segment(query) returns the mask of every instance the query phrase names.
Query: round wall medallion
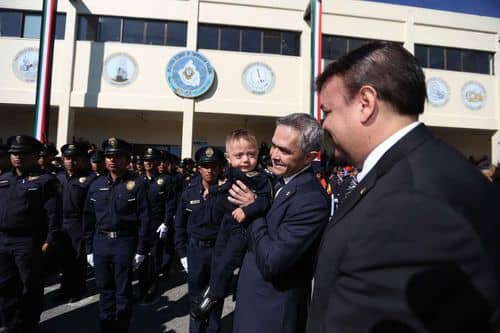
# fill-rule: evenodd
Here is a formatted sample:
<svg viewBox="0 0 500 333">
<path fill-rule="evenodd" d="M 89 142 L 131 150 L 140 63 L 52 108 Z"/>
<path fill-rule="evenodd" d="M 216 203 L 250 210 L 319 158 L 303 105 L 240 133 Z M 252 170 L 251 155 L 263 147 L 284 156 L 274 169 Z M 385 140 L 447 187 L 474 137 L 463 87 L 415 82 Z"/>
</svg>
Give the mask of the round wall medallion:
<svg viewBox="0 0 500 333">
<path fill-rule="evenodd" d="M 449 88 L 446 82 L 439 78 L 430 78 L 427 82 L 427 95 L 429 103 L 434 106 L 439 107 L 444 105 L 448 102 L 450 93 Z"/>
<path fill-rule="evenodd" d="M 137 65 L 134 59 L 130 56 L 124 53 L 117 53 L 109 56 L 105 62 L 104 69 L 104 76 L 108 82 L 114 85 L 126 85 L 131 83 L 135 78 L 137 74 Z"/>
<path fill-rule="evenodd" d="M 192 51 L 183 51 L 173 56 L 168 62 L 166 70 L 166 76 L 167 82 L 172 91 L 181 97 L 194 98 L 201 96 L 209 90 L 213 83 L 215 74 L 213 68 L 208 59 L 198 52 Z"/>
<path fill-rule="evenodd" d="M 273 88 L 275 80 L 274 74 L 271 68 L 267 65 L 263 63 L 252 63 L 245 68 L 243 72 L 242 80 L 244 85 L 246 89 L 255 94 L 263 94 L 269 92 Z"/>
<path fill-rule="evenodd" d="M 473 110 L 478 110 L 482 108 L 486 104 L 486 100 L 487 96 L 486 91 L 482 85 L 478 82 L 474 81 L 470 81 L 463 85 L 461 93 L 462 100 L 466 107 Z"/>
<path fill-rule="evenodd" d="M 28 48 L 19 52 L 14 59 L 12 64 L 14 72 L 17 78 L 23 81 L 28 82 L 32 82 L 36 81 L 37 77 L 38 65 L 38 60 L 39 52 L 38 48 Z"/>
</svg>

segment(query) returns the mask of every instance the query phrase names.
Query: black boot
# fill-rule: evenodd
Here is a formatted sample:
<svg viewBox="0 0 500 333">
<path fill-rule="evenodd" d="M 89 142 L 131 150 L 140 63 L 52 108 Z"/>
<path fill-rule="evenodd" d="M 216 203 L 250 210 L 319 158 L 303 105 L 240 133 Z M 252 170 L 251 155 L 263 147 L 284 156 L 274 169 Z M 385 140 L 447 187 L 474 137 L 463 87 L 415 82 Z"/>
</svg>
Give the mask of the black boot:
<svg viewBox="0 0 500 333">
<path fill-rule="evenodd" d="M 209 287 L 204 292 L 201 297 L 197 302 L 193 302 L 190 314 L 193 319 L 200 321 L 207 321 L 211 311 L 219 302 L 220 304 L 220 299 L 213 296 L 209 294 Z"/>
</svg>

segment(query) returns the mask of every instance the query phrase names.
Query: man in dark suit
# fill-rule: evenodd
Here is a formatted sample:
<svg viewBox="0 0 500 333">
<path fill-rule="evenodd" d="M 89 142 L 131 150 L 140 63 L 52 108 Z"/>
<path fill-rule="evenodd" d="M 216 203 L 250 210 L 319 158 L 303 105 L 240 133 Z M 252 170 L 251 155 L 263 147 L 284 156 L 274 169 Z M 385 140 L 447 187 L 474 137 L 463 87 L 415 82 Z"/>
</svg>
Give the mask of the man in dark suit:
<svg viewBox="0 0 500 333">
<path fill-rule="evenodd" d="M 401 46 L 376 41 L 353 51 L 327 67 L 316 81 L 325 117 L 323 126 L 332 138 L 336 157 L 345 157 L 361 170 L 358 176 L 359 184 L 341 206 L 324 231 L 317 259 L 314 290 L 307 326 L 308 333 L 393 332 L 488 332 L 493 312 L 499 303 L 500 254 L 499 193 L 462 155 L 433 136 L 424 124 L 418 122 L 418 115 L 423 112 L 426 95 L 425 76 L 415 58 Z"/>
<path fill-rule="evenodd" d="M 265 218 L 258 218 L 251 223 L 247 230 L 249 234 L 249 246 L 242 265 L 239 279 L 233 329 L 234 333 L 276 333 L 292 333 L 304 331 L 311 290 L 312 267 L 321 233 L 328 220 L 330 205 L 329 199 L 312 171 L 310 166 L 322 144 L 323 132 L 315 119 L 305 114 L 292 114 L 278 120 L 276 129 L 273 136 L 270 153 L 273 174 L 278 176 L 273 203 Z M 256 196 L 238 180 L 230 191 L 230 202 L 244 207 Z"/>
</svg>

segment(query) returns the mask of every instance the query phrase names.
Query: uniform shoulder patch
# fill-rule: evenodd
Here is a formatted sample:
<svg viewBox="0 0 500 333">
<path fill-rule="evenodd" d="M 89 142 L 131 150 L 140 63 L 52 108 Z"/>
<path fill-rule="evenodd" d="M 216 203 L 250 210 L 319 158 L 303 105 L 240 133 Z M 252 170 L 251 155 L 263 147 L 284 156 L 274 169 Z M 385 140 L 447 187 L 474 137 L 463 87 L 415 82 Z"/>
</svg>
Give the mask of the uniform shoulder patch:
<svg viewBox="0 0 500 333">
<path fill-rule="evenodd" d="M 135 188 L 136 182 L 133 180 L 131 180 L 127 182 L 126 185 L 127 190 L 131 191 Z"/>
<path fill-rule="evenodd" d="M 87 177 L 80 177 L 78 180 L 80 184 L 86 183 L 85 182 L 87 179 Z"/>
</svg>

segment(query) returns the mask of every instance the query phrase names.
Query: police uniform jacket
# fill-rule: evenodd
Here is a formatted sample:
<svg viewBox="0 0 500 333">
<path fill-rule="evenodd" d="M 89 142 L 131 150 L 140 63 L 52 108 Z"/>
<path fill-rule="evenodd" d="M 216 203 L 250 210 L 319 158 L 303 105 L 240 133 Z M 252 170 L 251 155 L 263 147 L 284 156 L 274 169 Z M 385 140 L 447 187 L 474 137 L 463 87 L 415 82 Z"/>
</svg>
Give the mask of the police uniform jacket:
<svg viewBox="0 0 500 333">
<path fill-rule="evenodd" d="M 53 241 L 54 235 L 60 228 L 61 222 L 61 200 L 60 185 L 55 176 L 40 169 L 37 169 L 18 176 L 13 170 L 0 175 L 0 232 L 17 236 L 34 236 L 43 242 L 50 243 Z"/>
<path fill-rule="evenodd" d="M 242 208 L 245 214 L 245 223 L 249 223 L 254 219 L 265 215 L 271 204 L 272 188 L 270 178 L 266 173 L 254 171 L 245 173 L 238 169 L 230 167 L 225 174 L 226 182 L 220 186 L 216 185 L 210 187 L 210 195 L 216 196 L 212 214 L 214 221 L 222 221 L 226 215 L 228 220 L 237 224 L 238 222 L 232 218 L 231 212 L 237 207 L 227 200 L 228 192 L 234 183 L 238 180 L 242 181 L 245 185 L 257 195 L 256 200 L 251 204 Z"/>
<path fill-rule="evenodd" d="M 146 184 L 148 184 L 148 196 L 151 208 L 151 229 L 154 233 L 158 227 L 163 223 L 169 227 L 173 227 L 173 217 L 175 213 L 176 206 L 175 189 L 175 184 L 173 178 L 165 174 L 157 175 L 150 178 L 149 179 L 145 173 L 141 175 L 141 176 Z"/>
<path fill-rule="evenodd" d="M 174 235 L 175 243 L 175 247 L 180 258 L 187 256 L 187 250 L 188 238 L 192 238 L 200 240 L 216 240 L 220 225 L 220 221 L 212 221 L 211 212 L 214 202 L 213 200 L 207 200 L 203 198 L 204 189 L 202 185 L 202 179 L 198 175 L 196 182 L 192 182 L 182 193 L 178 206 L 175 218 L 175 231 Z"/>
<path fill-rule="evenodd" d="M 87 196 L 84 213 L 84 235 L 86 242 L 86 249 L 87 253 L 93 253 L 93 237 L 95 233 L 100 231 L 109 232 L 115 232 L 125 235 L 137 235 L 138 239 L 137 253 L 142 254 L 147 254 L 148 250 L 148 241 L 150 233 L 150 210 L 147 195 L 147 185 L 140 176 L 131 172 L 127 172 L 123 177 L 117 178 L 114 183 L 110 175 L 101 176 L 91 183 Z"/>
<path fill-rule="evenodd" d="M 63 188 L 63 210 L 63 222 L 68 221 L 81 220 L 83 215 L 83 211 L 88 190 L 90 185 L 97 177 L 94 173 L 87 171 L 76 173 L 70 176 L 66 171 L 57 174 L 57 177 Z"/>
</svg>

